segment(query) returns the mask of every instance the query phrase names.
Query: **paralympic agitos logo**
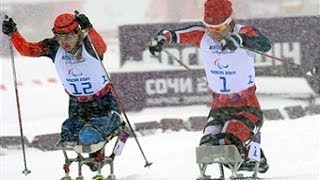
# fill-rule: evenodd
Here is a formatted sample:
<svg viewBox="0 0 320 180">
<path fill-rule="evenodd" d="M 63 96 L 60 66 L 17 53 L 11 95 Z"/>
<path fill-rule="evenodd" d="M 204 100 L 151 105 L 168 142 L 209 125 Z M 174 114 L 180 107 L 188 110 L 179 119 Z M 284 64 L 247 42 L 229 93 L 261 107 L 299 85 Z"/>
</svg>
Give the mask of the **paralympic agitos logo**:
<svg viewBox="0 0 320 180">
<path fill-rule="evenodd" d="M 229 67 L 229 65 L 227 64 L 221 64 L 220 59 L 219 57 L 218 59 L 216 59 L 213 61 L 214 65 L 218 67 L 220 69 L 225 69 Z"/>
<path fill-rule="evenodd" d="M 68 74 L 76 77 L 77 76 L 81 76 L 83 73 L 77 68 L 71 68 L 68 70 Z"/>
</svg>

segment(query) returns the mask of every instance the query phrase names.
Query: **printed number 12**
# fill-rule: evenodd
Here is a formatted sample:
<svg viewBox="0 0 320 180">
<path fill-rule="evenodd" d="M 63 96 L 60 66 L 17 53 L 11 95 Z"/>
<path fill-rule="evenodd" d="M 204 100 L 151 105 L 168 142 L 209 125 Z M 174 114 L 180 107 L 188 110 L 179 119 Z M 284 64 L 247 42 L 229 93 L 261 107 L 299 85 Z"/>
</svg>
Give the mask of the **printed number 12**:
<svg viewBox="0 0 320 180">
<path fill-rule="evenodd" d="M 83 82 L 85 83 L 81 83 L 80 85 L 80 87 L 81 85 L 80 90 L 82 90 L 82 92 L 79 91 L 76 84 L 72 83 L 69 84 L 73 87 L 74 91 L 74 92 L 71 93 L 75 95 L 80 95 L 84 93 L 85 94 L 91 94 L 95 91 L 91 90 L 92 86 L 90 82 Z"/>
</svg>

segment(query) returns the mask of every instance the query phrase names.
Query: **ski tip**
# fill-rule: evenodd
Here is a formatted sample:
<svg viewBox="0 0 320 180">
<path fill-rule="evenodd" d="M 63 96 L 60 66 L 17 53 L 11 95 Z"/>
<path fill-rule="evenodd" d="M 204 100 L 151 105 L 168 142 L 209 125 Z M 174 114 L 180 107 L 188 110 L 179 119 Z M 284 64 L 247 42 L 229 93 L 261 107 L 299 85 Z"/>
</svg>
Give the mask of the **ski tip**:
<svg viewBox="0 0 320 180">
<path fill-rule="evenodd" d="M 145 167 L 149 167 L 154 163 L 147 162 L 144 167 L 147 168 Z"/>
</svg>

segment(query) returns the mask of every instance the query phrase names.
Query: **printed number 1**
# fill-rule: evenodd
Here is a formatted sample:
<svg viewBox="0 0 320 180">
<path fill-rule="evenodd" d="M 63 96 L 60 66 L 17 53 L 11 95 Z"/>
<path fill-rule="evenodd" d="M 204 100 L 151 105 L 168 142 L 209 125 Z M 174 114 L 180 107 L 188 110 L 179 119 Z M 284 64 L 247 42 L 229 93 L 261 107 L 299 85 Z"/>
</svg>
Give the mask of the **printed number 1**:
<svg viewBox="0 0 320 180">
<path fill-rule="evenodd" d="M 248 84 L 249 84 L 253 83 L 252 79 L 252 75 L 249 76 L 249 80 Z"/>
<path fill-rule="evenodd" d="M 229 92 L 232 90 L 228 89 L 227 88 L 227 82 L 226 77 L 219 77 L 223 82 L 223 89 L 220 89 L 220 92 Z"/>
<path fill-rule="evenodd" d="M 103 82 L 104 85 L 108 80 L 109 79 L 105 76 L 107 75 L 104 75 L 102 76 Z"/>
<path fill-rule="evenodd" d="M 223 85 L 223 89 L 220 89 L 220 92 L 230 92 L 231 90 L 227 88 L 227 81 L 226 77 L 219 77 L 222 81 Z M 252 75 L 250 75 L 249 78 L 248 84 L 254 83 L 252 79 Z"/>
</svg>

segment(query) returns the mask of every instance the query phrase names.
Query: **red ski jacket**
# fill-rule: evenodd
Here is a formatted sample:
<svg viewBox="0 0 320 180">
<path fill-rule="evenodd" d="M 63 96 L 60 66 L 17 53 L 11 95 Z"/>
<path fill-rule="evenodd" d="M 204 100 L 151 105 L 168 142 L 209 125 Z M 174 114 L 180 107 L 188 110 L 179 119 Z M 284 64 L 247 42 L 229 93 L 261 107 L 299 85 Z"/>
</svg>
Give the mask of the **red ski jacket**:
<svg viewBox="0 0 320 180">
<path fill-rule="evenodd" d="M 32 42 L 26 41 L 24 37 L 17 31 L 11 35 L 11 40 L 16 49 L 21 55 L 25 56 L 36 57 L 45 56 L 50 58 L 54 61 L 55 56 L 58 50 L 59 46 L 58 42 L 56 41 L 54 37 L 45 39 L 39 42 Z M 103 59 L 103 55 L 106 51 L 107 50 L 107 46 L 102 37 L 98 34 L 94 28 L 90 28 L 88 32 L 88 36 L 91 38 L 91 41 L 97 52 L 101 60 Z M 94 57 L 96 57 L 96 56 L 87 36 L 84 39 L 84 45 L 87 51 Z"/>
</svg>

